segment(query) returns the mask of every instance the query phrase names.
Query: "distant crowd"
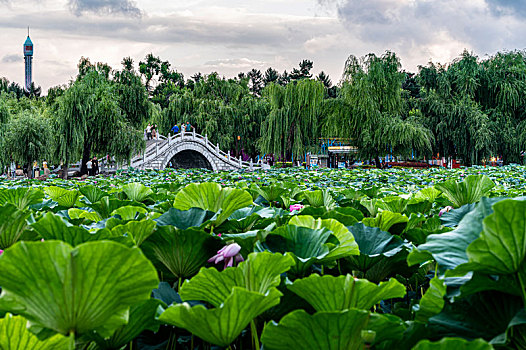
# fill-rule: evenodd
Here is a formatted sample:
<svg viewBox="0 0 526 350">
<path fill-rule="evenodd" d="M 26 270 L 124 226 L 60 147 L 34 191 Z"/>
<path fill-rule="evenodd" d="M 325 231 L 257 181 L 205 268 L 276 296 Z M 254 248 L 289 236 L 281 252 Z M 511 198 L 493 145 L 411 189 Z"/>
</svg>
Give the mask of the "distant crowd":
<svg viewBox="0 0 526 350">
<path fill-rule="evenodd" d="M 144 131 L 144 136 L 146 140 L 158 140 L 159 138 L 158 127 L 156 124 L 148 124 Z M 171 129 L 172 134 L 176 134 L 182 131 L 186 132 L 190 132 L 196 128 L 190 124 L 191 123 L 187 121 L 186 123 L 182 123 L 181 125 L 175 124 Z"/>
</svg>

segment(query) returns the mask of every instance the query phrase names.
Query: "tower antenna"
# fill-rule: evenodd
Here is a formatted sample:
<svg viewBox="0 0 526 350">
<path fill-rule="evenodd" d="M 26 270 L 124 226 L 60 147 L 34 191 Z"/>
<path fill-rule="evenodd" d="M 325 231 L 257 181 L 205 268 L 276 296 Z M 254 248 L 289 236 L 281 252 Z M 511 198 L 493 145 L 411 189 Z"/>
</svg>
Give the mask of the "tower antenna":
<svg viewBox="0 0 526 350">
<path fill-rule="evenodd" d="M 29 36 L 29 25 L 28 27 L 28 38 Z"/>
</svg>

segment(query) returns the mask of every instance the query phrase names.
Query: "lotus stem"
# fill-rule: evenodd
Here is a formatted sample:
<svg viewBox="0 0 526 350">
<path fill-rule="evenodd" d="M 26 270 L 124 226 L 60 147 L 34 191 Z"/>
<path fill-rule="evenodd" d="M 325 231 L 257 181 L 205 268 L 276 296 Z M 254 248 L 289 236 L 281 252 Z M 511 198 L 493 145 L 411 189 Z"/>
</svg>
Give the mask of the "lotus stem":
<svg viewBox="0 0 526 350">
<path fill-rule="evenodd" d="M 253 340 L 253 344 L 255 347 L 255 349 L 259 350 L 260 348 L 259 339 L 256 325 L 254 320 L 251 320 L 251 324 L 250 322 L 251 327 L 251 331 Z"/>
<path fill-rule="evenodd" d="M 523 301 L 523 307 L 526 308 L 526 295 L 525 284 L 522 277 L 520 272 L 517 273 L 517 274 L 519 281 L 520 284 Z"/>
</svg>

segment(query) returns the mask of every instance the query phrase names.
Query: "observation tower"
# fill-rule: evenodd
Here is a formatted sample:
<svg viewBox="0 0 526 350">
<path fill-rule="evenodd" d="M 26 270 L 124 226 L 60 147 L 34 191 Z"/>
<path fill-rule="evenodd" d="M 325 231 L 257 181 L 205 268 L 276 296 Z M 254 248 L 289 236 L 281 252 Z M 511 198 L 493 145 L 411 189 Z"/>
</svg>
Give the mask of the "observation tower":
<svg viewBox="0 0 526 350">
<path fill-rule="evenodd" d="M 28 35 L 23 47 L 24 49 L 25 71 L 25 89 L 26 91 L 30 91 L 32 82 L 32 68 L 33 48 L 33 44 L 29 36 L 29 26 L 28 28 Z"/>
</svg>

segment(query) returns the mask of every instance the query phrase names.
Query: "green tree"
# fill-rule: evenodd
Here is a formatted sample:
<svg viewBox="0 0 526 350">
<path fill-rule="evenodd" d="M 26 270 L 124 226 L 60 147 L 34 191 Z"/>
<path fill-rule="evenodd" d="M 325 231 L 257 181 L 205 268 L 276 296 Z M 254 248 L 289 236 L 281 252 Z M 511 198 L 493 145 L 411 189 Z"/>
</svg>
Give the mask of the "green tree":
<svg viewBox="0 0 526 350">
<path fill-rule="evenodd" d="M 259 96 L 263 87 L 263 76 L 260 70 L 253 69 L 247 73 L 247 77 L 249 78 L 250 84 L 249 86 L 250 90 L 254 95 Z"/>
<path fill-rule="evenodd" d="M 115 82 L 119 100 L 119 105 L 122 110 L 127 121 L 134 127 L 140 127 L 144 121 L 149 120 L 151 107 L 148 98 L 148 94 L 146 89 L 142 82 L 140 76 L 133 70 L 133 60 L 130 58 L 126 58 L 122 60 L 123 70 L 115 72 L 114 79 Z"/>
<path fill-rule="evenodd" d="M 360 157 L 367 159 L 374 158 L 378 167 L 380 156 L 389 153 L 406 157 L 413 150 L 423 153 L 431 151 L 432 135 L 423 125 L 419 114 L 403 115 L 403 103 L 401 94 L 404 75 L 400 70 L 400 61 L 393 52 L 387 52 L 380 57 L 370 54 L 360 59 L 351 55 L 345 65 L 340 101 L 331 103 L 327 107 L 329 111 L 328 117 L 325 122 L 324 132 L 326 136 L 333 137 L 337 136 L 351 139 L 354 145 L 358 147 Z"/>
<path fill-rule="evenodd" d="M 128 160 L 145 146 L 142 131 L 135 130 L 126 119 L 125 113 L 120 107 L 115 84 L 107 78 L 105 70 L 100 71 L 100 65 L 90 69 L 77 79 L 65 92 L 60 98 L 58 112 L 56 116 L 54 128 L 57 136 L 56 149 L 56 155 L 65 165 L 74 160 L 81 158 L 81 173 L 85 174 L 87 170 L 86 163 L 91 157 L 97 154 L 109 154 L 115 156 L 118 161 Z"/>
<path fill-rule="evenodd" d="M 26 165 L 30 168 L 35 160 L 40 161 L 50 157 L 53 139 L 52 134 L 51 123 L 45 118 L 35 112 L 25 111 L 20 114 L 10 119 L 5 128 L 3 144 L 2 144 L 4 152 L 10 155 L 10 160 L 20 164 Z"/>
<path fill-rule="evenodd" d="M 294 68 L 290 74 L 290 79 L 292 80 L 309 79 L 312 77 L 312 73 L 310 73 L 310 72 L 313 67 L 313 62 L 309 60 L 302 60 L 299 64 L 299 68 Z"/>
<path fill-rule="evenodd" d="M 269 85 L 270 83 L 274 83 L 278 81 L 279 77 L 279 73 L 274 69 L 270 67 L 264 72 L 263 82 L 265 86 Z"/>
<path fill-rule="evenodd" d="M 317 147 L 320 134 L 319 121 L 323 113 L 324 86 L 320 81 L 305 79 L 288 85 L 284 87 L 274 84 L 269 85 L 262 94 L 270 102 L 270 111 L 261 128 L 261 137 L 258 142 L 258 149 L 264 153 L 272 153 L 276 157 L 301 159 L 305 153 Z"/>
</svg>

